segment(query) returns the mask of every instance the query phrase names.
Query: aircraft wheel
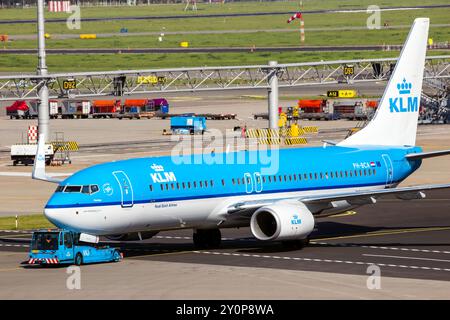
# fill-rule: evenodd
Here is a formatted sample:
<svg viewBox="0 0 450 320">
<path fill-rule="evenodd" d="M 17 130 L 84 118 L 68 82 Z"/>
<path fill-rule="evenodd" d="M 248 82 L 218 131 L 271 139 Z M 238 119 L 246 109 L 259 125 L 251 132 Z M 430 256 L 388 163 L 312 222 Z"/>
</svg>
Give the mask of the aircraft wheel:
<svg viewBox="0 0 450 320">
<path fill-rule="evenodd" d="M 307 238 L 299 240 L 296 240 L 282 241 L 282 244 L 285 248 L 290 249 L 302 249 L 310 244 L 310 240 L 308 236 Z"/>
<path fill-rule="evenodd" d="M 193 237 L 194 245 L 199 248 L 215 248 L 220 246 L 221 240 L 221 234 L 220 229 L 201 229 L 194 231 Z"/>
</svg>

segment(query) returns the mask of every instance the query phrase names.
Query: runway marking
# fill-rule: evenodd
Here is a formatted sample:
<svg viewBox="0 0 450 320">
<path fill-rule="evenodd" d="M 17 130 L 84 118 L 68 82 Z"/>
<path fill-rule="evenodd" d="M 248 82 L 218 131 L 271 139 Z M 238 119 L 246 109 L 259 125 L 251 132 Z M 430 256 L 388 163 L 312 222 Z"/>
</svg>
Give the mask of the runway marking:
<svg viewBox="0 0 450 320">
<path fill-rule="evenodd" d="M 355 211 L 349 211 L 339 214 L 337 214 L 329 216 L 330 217 L 340 217 L 351 216 L 357 214 L 357 212 Z"/>
<path fill-rule="evenodd" d="M 406 251 L 416 252 L 429 253 L 431 253 L 450 254 L 450 251 L 430 250 L 426 249 L 408 248 L 391 247 L 381 246 L 370 246 L 366 245 L 350 244 L 340 243 L 342 244 L 333 244 L 325 242 L 319 242 L 311 241 L 311 244 L 324 245 L 329 246 L 350 247 L 368 248 L 373 249 L 389 250 Z"/>
<path fill-rule="evenodd" d="M 383 255 L 365 254 L 362 255 L 365 256 L 375 257 L 388 258 L 402 259 L 419 260 L 429 261 L 444 262 L 450 262 L 450 260 L 436 259 L 427 258 L 413 257 L 399 256 Z"/>
<path fill-rule="evenodd" d="M 450 227 L 430 227 L 428 228 L 421 228 L 411 229 L 413 228 L 405 229 L 400 229 L 389 231 L 384 231 L 380 232 L 378 231 L 355 235 L 347 236 L 341 236 L 325 238 L 318 238 L 314 240 L 322 240 L 320 241 L 328 240 L 347 239 L 351 238 L 364 237 L 378 236 L 389 235 L 407 233 L 425 232 L 432 231 L 437 231 L 450 230 Z"/>
<path fill-rule="evenodd" d="M 273 256 L 249 255 L 248 254 L 244 257 L 265 258 L 290 260 L 297 261 L 316 262 L 339 263 L 349 264 L 364 265 L 374 265 L 390 267 L 397 268 L 406 268 L 415 269 L 430 270 L 430 267 L 411 266 L 391 264 L 386 264 L 371 262 L 353 261 L 322 259 L 312 258 L 290 257 L 285 257 L 287 256 L 281 257 L 277 256 L 277 258 Z M 238 254 L 234 253 L 234 254 L 218 252 L 204 251 L 191 251 L 194 253 L 200 254 L 219 255 L 223 255 L 227 256 L 231 255 L 236 256 L 244 256 L 244 254 Z M 443 271 L 450 272 L 450 269 L 446 268 L 431 268 L 432 270 L 437 271 Z"/>
<path fill-rule="evenodd" d="M 0 247 L 30 247 L 29 245 L 13 244 L 0 244 Z"/>
</svg>

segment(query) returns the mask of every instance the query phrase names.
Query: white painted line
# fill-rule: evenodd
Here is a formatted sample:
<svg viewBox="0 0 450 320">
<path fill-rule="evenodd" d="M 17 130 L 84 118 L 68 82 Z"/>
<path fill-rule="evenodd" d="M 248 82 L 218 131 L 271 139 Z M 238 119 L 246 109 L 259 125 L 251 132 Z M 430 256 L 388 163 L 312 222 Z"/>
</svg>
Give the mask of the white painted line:
<svg viewBox="0 0 450 320">
<path fill-rule="evenodd" d="M 450 251 L 428 250 L 428 249 L 406 248 L 391 247 L 381 246 L 371 246 L 352 244 L 346 244 L 344 243 L 336 244 L 324 242 L 319 242 L 311 241 L 311 244 L 330 246 L 349 247 L 368 248 L 373 249 L 390 250 L 407 251 L 416 252 L 431 253 L 435 253 L 450 254 Z"/>
<path fill-rule="evenodd" d="M 363 254 L 363 256 L 374 257 L 389 258 L 402 259 L 417 260 L 430 261 L 441 262 L 445 262 L 450 263 L 450 260 L 436 259 L 427 258 L 413 257 L 399 256 L 381 255 L 367 254 Z"/>
<path fill-rule="evenodd" d="M 428 270 L 443 271 L 450 272 L 450 269 L 444 268 L 433 268 L 427 267 L 411 266 L 391 264 L 385 264 L 373 262 L 351 261 L 347 261 L 324 259 L 316 259 L 299 257 L 277 256 L 265 256 L 257 255 L 241 254 L 233 253 L 233 254 L 225 252 L 209 251 L 192 251 L 193 253 L 200 254 L 218 255 L 248 257 L 256 258 L 273 259 L 280 259 L 296 261 L 303 261 L 308 262 L 312 261 L 316 262 L 337 263 L 351 264 L 362 265 L 375 265 L 387 267 L 400 268 L 420 269 L 424 270 Z"/>
</svg>

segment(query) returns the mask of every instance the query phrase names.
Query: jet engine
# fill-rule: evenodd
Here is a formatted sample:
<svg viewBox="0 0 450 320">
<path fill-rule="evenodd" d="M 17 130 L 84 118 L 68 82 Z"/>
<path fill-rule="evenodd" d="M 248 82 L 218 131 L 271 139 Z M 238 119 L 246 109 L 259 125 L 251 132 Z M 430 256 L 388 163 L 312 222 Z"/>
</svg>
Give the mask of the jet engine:
<svg viewBox="0 0 450 320">
<path fill-rule="evenodd" d="M 303 203 L 300 203 L 295 205 L 289 204 L 278 204 L 261 207 L 252 215 L 250 223 L 251 230 L 253 234 L 257 239 L 266 241 L 275 240 L 299 240 L 307 238 L 314 228 L 314 218 L 312 214 Z"/>
<path fill-rule="evenodd" d="M 137 241 L 151 238 L 156 235 L 159 231 L 147 231 L 143 232 L 138 232 L 121 234 L 113 235 L 109 235 L 105 237 L 109 239 L 116 241 Z"/>
</svg>

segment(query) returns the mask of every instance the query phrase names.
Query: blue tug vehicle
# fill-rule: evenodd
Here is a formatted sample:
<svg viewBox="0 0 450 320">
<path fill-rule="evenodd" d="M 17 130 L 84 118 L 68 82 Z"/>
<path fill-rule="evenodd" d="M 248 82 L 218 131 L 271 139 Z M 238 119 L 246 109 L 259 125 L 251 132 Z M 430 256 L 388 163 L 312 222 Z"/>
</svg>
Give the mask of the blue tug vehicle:
<svg viewBox="0 0 450 320">
<path fill-rule="evenodd" d="M 123 259 L 123 256 L 118 249 L 107 246 L 98 246 L 98 237 L 94 237 L 66 230 L 58 229 L 56 230 L 45 230 L 35 231 L 33 234 L 30 248 L 28 265 L 47 265 L 70 264 L 80 265 L 92 263 L 111 262 L 117 262 Z"/>
</svg>

